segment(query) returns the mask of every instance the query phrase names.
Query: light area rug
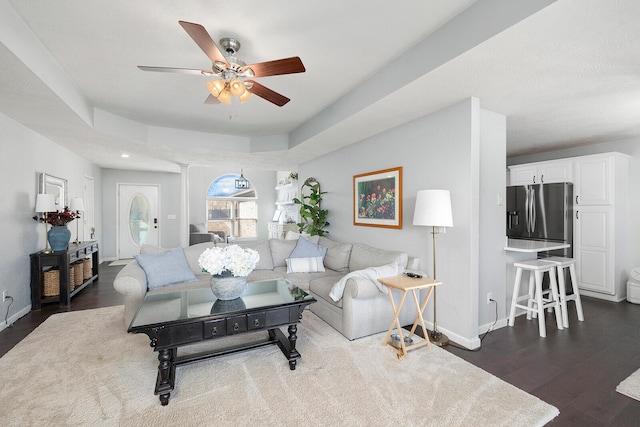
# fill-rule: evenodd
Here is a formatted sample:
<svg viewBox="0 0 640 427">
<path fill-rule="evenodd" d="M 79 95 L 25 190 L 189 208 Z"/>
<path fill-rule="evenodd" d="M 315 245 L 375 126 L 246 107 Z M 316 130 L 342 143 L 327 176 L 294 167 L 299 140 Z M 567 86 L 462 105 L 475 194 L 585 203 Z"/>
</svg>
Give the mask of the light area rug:
<svg viewBox="0 0 640 427">
<path fill-rule="evenodd" d="M 627 396 L 636 400 L 640 400 L 640 369 L 634 372 L 634 373 L 624 380 L 616 387 L 616 391 Z"/>
<path fill-rule="evenodd" d="M 113 426 L 264 426 L 268 425 L 301 426 L 367 426 L 390 425 L 417 426 L 541 426 L 559 414 L 556 408 L 435 346 L 431 351 L 424 347 L 411 351 L 403 360 L 398 360 L 389 346 L 382 347 L 383 334 L 350 342 L 308 310 L 299 326 L 297 347 L 302 355 L 296 370 L 291 371 L 278 346 L 270 346 L 177 368 L 176 388 L 168 405 L 163 407 L 154 393 L 158 361 L 146 335 L 127 334 L 124 329 L 122 306 L 54 314 L 0 359 L 0 426 L 100 425 Z"/>
<path fill-rule="evenodd" d="M 108 265 L 111 266 L 119 266 L 126 265 L 132 261 L 134 259 L 123 259 L 119 260 L 113 261 Z"/>
</svg>

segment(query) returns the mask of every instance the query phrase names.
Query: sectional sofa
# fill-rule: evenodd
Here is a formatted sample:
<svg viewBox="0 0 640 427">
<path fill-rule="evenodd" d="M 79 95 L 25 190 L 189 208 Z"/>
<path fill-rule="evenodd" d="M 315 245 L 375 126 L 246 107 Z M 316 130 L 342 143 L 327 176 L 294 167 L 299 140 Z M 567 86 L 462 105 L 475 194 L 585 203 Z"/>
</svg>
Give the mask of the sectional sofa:
<svg viewBox="0 0 640 427">
<path fill-rule="evenodd" d="M 387 290 L 375 279 L 376 275 L 394 275 L 418 268 L 418 260 L 410 257 L 404 252 L 384 250 L 359 243 L 341 243 L 322 237 L 316 238 L 318 247 L 327 248 L 321 271 L 311 272 L 288 272 L 287 260 L 298 246 L 299 240 L 282 240 L 274 239 L 239 246 L 255 249 L 260 254 L 260 261 L 248 278 L 249 282 L 278 278 L 284 278 L 313 295 L 318 301 L 310 306 L 310 310 L 350 340 L 377 333 L 386 331 L 393 317 Z M 149 291 L 145 272 L 136 261 L 132 261 L 119 272 L 114 281 L 114 288 L 125 296 L 125 328 L 129 325 L 140 303 L 147 292 L 173 292 L 190 288 L 209 287 L 210 275 L 202 272 L 197 259 L 206 248 L 225 243 L 208 242 L 184 248 L 186 261 L 198 280 L 173 284 Z M 412 324 L 417 314 L 414 304 L 406 303 L 400 317 L 401 325 Z M 159 253 L 167 250 L 158 247 L 143 246 L 140 254 Z"/>
</svg>

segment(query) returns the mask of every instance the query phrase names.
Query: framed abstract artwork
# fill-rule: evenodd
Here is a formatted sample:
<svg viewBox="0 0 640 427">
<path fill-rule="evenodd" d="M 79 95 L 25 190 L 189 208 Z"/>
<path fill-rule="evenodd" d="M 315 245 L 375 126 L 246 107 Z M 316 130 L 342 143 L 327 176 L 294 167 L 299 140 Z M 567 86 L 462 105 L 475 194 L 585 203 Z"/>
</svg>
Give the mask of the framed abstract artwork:
<svg viewBox="0 0 640 427">
<path fill-rule="evenodd" d="M 353 178 L 354 208 L 354 225 L 393 228 L 402 229 L 402 166 L 388 169 L 356 175 Z"/>
</svg>

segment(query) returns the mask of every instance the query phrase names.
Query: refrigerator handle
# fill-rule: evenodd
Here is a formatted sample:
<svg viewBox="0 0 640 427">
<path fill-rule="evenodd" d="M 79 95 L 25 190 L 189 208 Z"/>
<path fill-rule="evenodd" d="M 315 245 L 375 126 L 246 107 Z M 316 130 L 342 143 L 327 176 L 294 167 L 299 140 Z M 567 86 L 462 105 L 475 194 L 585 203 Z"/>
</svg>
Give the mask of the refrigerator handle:
<svg viewBox="0 0 640 427">
<path fill-rule="evenodd" d="M 529 213 L 529 201 L 530 197 L 529 188 L 525 187 L 526 196 L 525 197 L 525 221 L 527 233 L 529 233 L 530 229 Z"/>
<path fill-rule="evenodd" d="M 532 210 L 531 217 L 531 232 L 535 232 L 536 216 L 535 195 L 535 191 L 532 190 L 531 194 L 532 198 L 532 200 L 530 204 L 531 212 Z"/>
</svg>

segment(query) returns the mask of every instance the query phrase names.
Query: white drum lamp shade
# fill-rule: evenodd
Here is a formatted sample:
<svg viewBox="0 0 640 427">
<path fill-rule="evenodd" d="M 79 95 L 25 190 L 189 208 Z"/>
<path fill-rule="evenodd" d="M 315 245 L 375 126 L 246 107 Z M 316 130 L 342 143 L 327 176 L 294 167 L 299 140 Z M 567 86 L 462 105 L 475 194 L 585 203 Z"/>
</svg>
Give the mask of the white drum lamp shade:
<svg viewBox="0 0 640 427">
<path fill-rule="evenodd" d="M 54 195 L 50 194 L 41 193 L 36 195 L 36 201 L 35 212 L 43 213 L 46 212 L 55 212 L 57 209 L 55 203 Z"/>
<path fill-rule="evenodd" d="M 75 197 L 71 199 L 70 208 L 70 210 L 74 212 L 77 211 L 84 212 L 84 209 L 83 198 L 79 197 Z"/>
<path fill-rule="evenodd" d="M 430 190 L 422 190 L 418 191 L 417 195 L 413 221 L 413 225 L 424 226 L 453 227 L 450 193 L 448 190 Z"/>
</svg>

